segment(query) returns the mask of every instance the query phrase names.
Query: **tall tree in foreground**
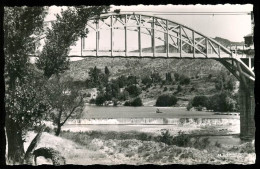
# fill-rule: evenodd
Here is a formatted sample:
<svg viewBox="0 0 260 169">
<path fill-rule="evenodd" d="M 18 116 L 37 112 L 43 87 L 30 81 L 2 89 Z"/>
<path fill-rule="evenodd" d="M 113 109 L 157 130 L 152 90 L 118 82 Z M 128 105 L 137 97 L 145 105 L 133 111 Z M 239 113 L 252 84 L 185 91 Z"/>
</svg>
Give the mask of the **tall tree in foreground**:
<svg viewBox="0 0 260 169">
<path fill-rule="evenodd" d="M 90 7 L 82 6 L 77 7 L 69 7 L 65 10 L 62 10 L 60 16 L 58 13 L 56 16 L 56 21 L 52 23 L 52 28 L 48 28 L 45 43 L 45 45 L 39 58 L 36 62 L 38 68 L 44 71 L 44 75 L 49 78 L 54 74 L 58 74 L 63 72 L 69 68 L 69 62 L 68 55 L 70 50 L 70 46 L 75 45 L 75 42 L 81 37 L 85 37 L 89 31 L 85 27 L 86 23 L 91 17 L 98 16 L 102 13 L 107 11 L 109 8 L 106 6 L 94 6 Z"/>
<path fill-rule="evenodd" d="M 23 136 L 28 128 L 40 122 L 43 116 L 43 113 L 48 109 L 43 99 L 38 96 L 42 93 L 38 85 L 39 81 L 34 80 L 35 75 L 31 72 L 28 55 L 29 54 L 34 52 L 34 45 L 35 35 L 39 35 L 43 26 L 43 21 L 46 14 L 45 8 L 41 7 L 4 7 L 4 42 L 5 64 L 5 113 L 6 111 L 5 121 L 8 149 L 7 155 L 8 159 L 7 162 L 17 164 L 23 163 L 24 151 L 23 142 L 24 144 Z"/>
<path fill-rule="evenodd" d="M 50 114 L 50 118 L 53 122 L 53 123 L 57 128 L 55 132 L 56 137 L 60 134 L 61 128 L 66 122 L 68 119 L 74 115 L 79 114 L 82 112 L 84 104 L 83 100 L 84 96 L 77 88 L 76 85 L 75 87 L 71 78 L 65 78 L 61 79 L 61 78 L 56 76 L 49 79 L 49 80 L 46 86 L 46 90 L 48 97 L 48 101 L 51 106 L 53 110 L 54 111 Z"/>
</svg>

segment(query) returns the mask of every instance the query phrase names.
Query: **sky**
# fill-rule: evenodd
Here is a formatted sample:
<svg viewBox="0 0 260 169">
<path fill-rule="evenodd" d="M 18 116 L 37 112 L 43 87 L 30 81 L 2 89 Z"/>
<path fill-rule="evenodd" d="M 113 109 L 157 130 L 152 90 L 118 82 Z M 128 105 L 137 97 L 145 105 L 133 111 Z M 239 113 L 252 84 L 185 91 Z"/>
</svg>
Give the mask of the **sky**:
<svg viewBox="0 0 260 169">
<path fill-rule="evenodd" d="M 171 20 L 187 26 L 205 35 L 213 38 L 217 36 L 228 39 L 232 41 L 240 42 L 244 40 L 243 37 L 251 32 L 251 16 L 244 14 L 242 15 L 181 15 L 155 15 L 157 16 Z M 246 12 L 250 13 L 253 9 L 253 5 L 249 4 L 245 5 L 236 5 L 227 4 L 223 5 L 156 5 L 158 6 L 151 5 L 119 6 L 115 6 L 111 5 L 111 12 L 115 9 L 119 9 L 122 11 L 134 11 L 138 14 L 138 11 L 151 11 L 151 14 L 155 14 L 153 12 L 199 12 Z M 66 7 L 51 6 L 49 9 L 49 14 L 46 16 L 45 21 L 51 20 L 55 20 L 54 14 L 59 13 L 62 8 L 66 9 Z M 148 12 L 144 14 L 149 14 Z"/>
</svg>

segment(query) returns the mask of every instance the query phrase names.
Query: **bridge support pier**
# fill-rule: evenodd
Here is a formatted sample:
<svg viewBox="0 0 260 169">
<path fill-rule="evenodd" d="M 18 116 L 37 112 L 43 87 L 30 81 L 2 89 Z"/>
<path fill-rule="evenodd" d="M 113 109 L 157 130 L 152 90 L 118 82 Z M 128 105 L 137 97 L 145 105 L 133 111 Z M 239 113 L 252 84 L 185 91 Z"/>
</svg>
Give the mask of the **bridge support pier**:
<svg viewBox="0 0 260 169">
<path fill-rule="evenodd" d="M 239 92 L 240 104 L 240 138 L 243 139 L 251 140 L 255 138 L 255 122 L 254 117 L 255 111 L 255 107 L 254 88 L 254 82 L 251 81 L 246 79 L 247 85 L 246 83 L 247 87 L 243 82 L 240 82 Z"/>
</svg>

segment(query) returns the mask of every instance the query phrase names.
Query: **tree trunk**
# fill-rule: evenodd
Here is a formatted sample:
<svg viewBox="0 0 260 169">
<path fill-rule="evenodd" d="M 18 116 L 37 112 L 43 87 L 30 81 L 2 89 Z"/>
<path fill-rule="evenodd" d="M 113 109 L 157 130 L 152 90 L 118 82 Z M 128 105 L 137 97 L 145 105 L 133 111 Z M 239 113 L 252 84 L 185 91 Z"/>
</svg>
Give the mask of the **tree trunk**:
<svg viewBox="0 0 260 169">
<path fill-rule="evenodd" d="M 57 129 L 55 133 L 56 136 L 59 136 L 61 129 L 61 124 L 58 124 L 57 127 Z"/>
<path fill-rule="evenodd" d="M 8 156 L 7 154 L 9 164 L 22 164 L 23 162 L 24 152 L 25 154 L 24 149 L 22 137 L 22 132 L 19 128 L 17 124 L 11 119 L 7 116 L 6 117 L 6 122 L 5 120 L 7 140 L 8 148 Z"/>
</svg>

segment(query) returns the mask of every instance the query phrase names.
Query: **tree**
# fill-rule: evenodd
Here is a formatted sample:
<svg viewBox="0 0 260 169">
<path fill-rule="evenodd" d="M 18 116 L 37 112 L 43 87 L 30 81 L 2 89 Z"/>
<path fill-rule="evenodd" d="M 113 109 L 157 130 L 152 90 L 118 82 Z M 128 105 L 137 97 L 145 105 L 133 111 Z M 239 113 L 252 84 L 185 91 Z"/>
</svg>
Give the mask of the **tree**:
<svg viewBox="0 0 260 169">
<path fill-rule="evenodd" d="M 176 104 L 177 102 L 177 98 L 175 96 L 165 95 L 166 94 L 159 96 L 156 101 L 156 106 L 162 106 L 160 107 L 168 106 L 172 106 Z"/>
<path fill-rule="evenodd" d="M 105 96 L 103 95 L 105 94 L 99 94 L 96 98 L 95 104 L 99 106 L 102 105 L 103 105 L 103 104 L 106 100 Z"/>
<path fill-rule="evenodd" d="M 57 127 L 55 134 L 57 136 L 60 134 L 61 128 L 66 122 L 69 118 L 82 112 L 82 111 L 84 104 L 83 99 L 85 94 L 81 94 L 77 87 L 74 86 L 71 78 L 65 78 L 61 79 L 59 76 L 55 76 L 50 79 L 46 85 L 46 92 L 48 96 L 48 101 L 51 106 L 53 110 L 51 114 L 50 113 L 50 118 Z"/>
<path fill-rule="evenodd" d="M 144 85 L 148 85 L 152 83 L 152 79 L 148 76 L 144 76 L 146 77 L 142 78 L 142 82 Z"/>
<path fill-rule="evenodd" d="M 5 109 L 6 113 L 5 118 L 6 129 L 8 149 L 7 156 L 9 162 L 22 164 L 24 156 L 23 136 L 29 127 L 36 125 L 40 125 L 39 123 L 43 117 L 43 112 L 48 109 L 44 102 L 39 96 L 41 93 L 40 87 L 36 85 L 34 76 L 30 71 L 31 65 L 30 67 L 28 55 L 34 52 L 35 47 L 33 42 L 35 41 L 37 36 L 42 32 L 43 22 L 46 13 L 46 9 L 42 7 L 22 7 L 4 7 L 4 43 L 5 65 Z"/>
<path fill-rule="evenodd" d="M 99 69 L 95 66 L 94 68 L 90 68 L 89 75 L 89 87 L 96 87 L 101 85 L 105 85 L 104 86 L 108 83 L 108 76 L 106 76 L 103 72 L 102 74 L 101 69 Z"/>
<path fill-rule="evenodd" d="M 208 103 L 208 97 L 206 96 L 195 96 L 192 101 L 192 106 L 197 107 L 202 106 L 203 107 L 207 107 Z"/>
<path fill-rule="evenodd" d="M 153 73 L 151 76 L 153 84 L 154 83 L 158 83 L 162 81 L 161 77 L 160 77 L 159 73 Z"/>
<path fill-rule="evenodd" d="M 128 94 L 132 96 L 133 97 L 137 97 L 140 93 L 141 95 L 141 89 L 138 87 L 134 85 L 132 85 L 127 87 L 124 89 L 130 93 Z"/>
<path fill-rule="evenodd" d="M 110 73 L 110 72 L 107 66 L 105 66 L 105 73 L 108 77 Z"/>
<path fill-rule="evenodd" d="M 49 78 L 51 75 L 61 73 L 69 68 L 69 60 L 67 57 L 70 50 L 70 46 L 75 45 L 75 43 L 79 37 L 85 37 L 88 32 L 88 30 L 84 28 L 87 22 L 91 17 L 100 15 L 103 12 L 108 10 L 108 6 L 94 6 L 90 7 L 82 6 L 77 7 L 69 7 L 65 10 L 62 10 L 60 16 L 58 13 L 56 16 L 56 21 L 52 23 L 52 28 L 47 30 L 47 34 L 44 47 L 39 57 L 40 58 L 36 60 L 36 64 L 38 68 L 44 71 L 44 75 Z"/>
<path fill-rule="evenodd" d="M 224 71 L 221 71 L 218 75 L 215 82 L 215 88 L 220 91 L 224 91 L 225 90 L 229 91 L 233 91 L 235 87 L 235 81 L 233 77 L 232 76 L 231 74 L 230 76 L 226 74 L 228 73 Z"/>
</svg>

